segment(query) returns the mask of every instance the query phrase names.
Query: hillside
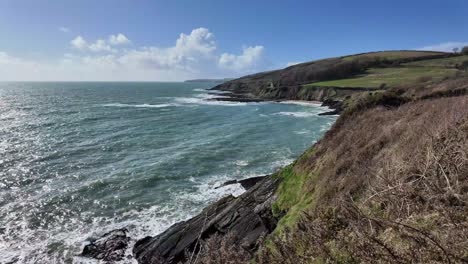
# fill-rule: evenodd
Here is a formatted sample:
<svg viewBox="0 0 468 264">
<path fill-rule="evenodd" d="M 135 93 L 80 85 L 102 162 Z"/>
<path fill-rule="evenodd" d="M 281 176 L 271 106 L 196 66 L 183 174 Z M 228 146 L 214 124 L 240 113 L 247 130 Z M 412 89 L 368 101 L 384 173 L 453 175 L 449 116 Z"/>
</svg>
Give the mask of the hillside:
<svg viewBox="0 0 468 264">
<path fill-rule="evenodd" d="M 271 100 L 312 100 L 323 101 L 327 105 L 336 108 L 341 108 L 336 103 L 357 92 L 373 90 L 380 91 L 389 88 L 441 80 L 452 77 L 464 71 L 456 67 L 467 59 L 463 56 L 459 56 L 449 53 L 418 51 L 385 51 L 383 52 L 374 52 L 320 60 L 295 65 L 281 70 L 259 73 L 226 82 L 213 88 L 217 90 L 230 91 L 233 98 L 256 100 L 266 99 Z"/>
</svg>

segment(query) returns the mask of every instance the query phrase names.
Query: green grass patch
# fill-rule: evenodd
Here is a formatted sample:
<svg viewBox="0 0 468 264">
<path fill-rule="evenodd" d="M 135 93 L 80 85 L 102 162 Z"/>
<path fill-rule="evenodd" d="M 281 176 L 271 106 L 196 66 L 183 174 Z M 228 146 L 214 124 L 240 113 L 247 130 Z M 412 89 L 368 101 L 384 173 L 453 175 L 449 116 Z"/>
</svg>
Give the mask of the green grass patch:
<svg viewBox="0 0 468 264">
<path fill-rule="evenodd" d="M 462 62 L 468 61 L 468 55 L 463 55 L 465 56 L 459 56 L 447 58 L 435 59 L 428 60 L 418 61 L 402 64 L 402 65 L 406 66 L 415 67 L 436 67 L 451 68 L 455 68 L 457 64 L 458 65 L 464 63 Z"/>
<path fill-rule="evenodd" d="M 277 190 L 276 194 L 278 197 L 273 206 L 273 214 L 277 215 L 286 214 L 281 218 L 275 231 L 279 234 L 286 228 L 294 228 L 295 225 L 300 218 L 302 212 L 314 205 L 316 194 L 315 196 L 316 191 L 308 192 L 305 189 L 306 182 L 307 184 L 312 180 L 318 178 L 318 172 L 306 173 L 298 173 L 294 163 L 284 168 L 277 173 L 276 177 L 280 177 L 282 180 Z M 312 147 L 302 155 L 298 160 L 311 157 L 316 152 Z"/>
<path fill-rule="evenodd" d="M 351 87 L 378 88 L 383 84 L 387 87 L 395 87 L 414 84 L 424 82 L 428 80 L 432 80 L 435 81 L 454 76 L 459 71 L 455 69 L 426 67 L 397 67 L 393 68 L 372 68 L 367 71 L 366 74 L 361 75 L 351 78 L 336 80 L 312 83 L 306 86 L 318 86 L 341 87 Z"/>
</svg>

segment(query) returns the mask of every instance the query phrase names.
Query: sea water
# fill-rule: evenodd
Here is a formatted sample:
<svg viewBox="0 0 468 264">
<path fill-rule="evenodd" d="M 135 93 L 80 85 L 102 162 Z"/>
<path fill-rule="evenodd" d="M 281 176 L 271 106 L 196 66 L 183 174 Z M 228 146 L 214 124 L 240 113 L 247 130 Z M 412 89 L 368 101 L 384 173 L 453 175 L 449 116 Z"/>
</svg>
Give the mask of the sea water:
<svg viewBox="0 0 468 264">
<path fill-rule="evenodd" d="M 86 261 L 78 256 L 87 241 L 115 228 L 127 228 L 131 237 L 136 239 L 162 232 L 172 224 L 195 215 L 207 205 L 228 194 L 239 195 L 244 191 L 238 184 L 214 189 L 225 181 L 269 174 L 290 163 L 323 135 L 337 117 L 317 115 L 327 110 L 317 105 L 290 102 L 282 103 L 249 103 L 216 101 L 212 98 L 226 96 L 208 91 L 212 83 L 135 83 L 71 82 L 67 83 L 0 83 L 0 263 L 73 263 Z"/>
</svg>

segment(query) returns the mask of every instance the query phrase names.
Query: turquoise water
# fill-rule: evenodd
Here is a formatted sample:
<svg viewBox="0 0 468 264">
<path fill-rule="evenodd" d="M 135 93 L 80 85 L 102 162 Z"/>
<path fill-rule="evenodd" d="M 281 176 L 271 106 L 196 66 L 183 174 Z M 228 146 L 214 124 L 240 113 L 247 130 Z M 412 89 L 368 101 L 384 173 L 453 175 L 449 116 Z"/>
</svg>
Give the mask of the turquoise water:
<svg viewBox="0 0 468 264">
<path fill-rule="evenodd" d="M 0 263 L 48 263 L 79 262 L 84 260 L 76 257 L 87 239 L 98 236 L 114 228 L 127 227 L 133 239 L 157 234 L 175 222 L 186 219 L 200 211 L 203 207 L 227 194 L 239 195 L 244 189 L 236 185 L 213 189 L 223 181 L 268 174 L 289 163 L 322 135 L 334 123 L 335 117 L 320 117 L 316 114 L 327 110 L 318 106 L 290 103 L 232 103 L 211 101 L 212 96 L 205 89 L 211 86 L 206 83 L 0 83 Z"/>
</svg>

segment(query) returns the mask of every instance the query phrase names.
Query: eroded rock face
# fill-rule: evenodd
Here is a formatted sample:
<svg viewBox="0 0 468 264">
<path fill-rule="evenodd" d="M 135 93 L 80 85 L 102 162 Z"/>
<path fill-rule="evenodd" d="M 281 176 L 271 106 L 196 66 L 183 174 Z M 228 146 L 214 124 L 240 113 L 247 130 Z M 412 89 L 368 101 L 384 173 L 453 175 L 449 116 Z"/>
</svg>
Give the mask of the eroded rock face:
<svg viewBox="0 0 468 264">
<path fill-rule="evenodd" d="M 125 251 L 129 244 L 130 239 L 127 235 L 127 229 L 118 229 L 109 232 L 105 234 L 100 238 L 96 240 L 85 246 L 80 256 L 87 257 L 102 260 L 110 262 L 122 260 L 125 255 Z"/>
<path fill-rule="evenodd" d="M 277 219 L 272 215 L 271 207 L 276 198 L 274 194 L 280 180 L 267 176 L 239 197 L 228 196 L 211 205 L 206 208 L 198 215 L 188 221 L 177 223 L 161 234 L 154 237 L 146 237 L 136 242 L 133 249 L 134 257 L 141 263 L 176 263 L 184 260 L 184 255 L 185 251 L 192 251 L 196 246 L 199 239 L 203 240 L 208 238 L 215 234 L 226 234 L 229 232 L 236 234 L 236 239 L 235 243 L 243 247 L 248 250 L 255 250 L 256 243 L 261 236 L 272 232 L 277 224 Z"/>
</svg>

